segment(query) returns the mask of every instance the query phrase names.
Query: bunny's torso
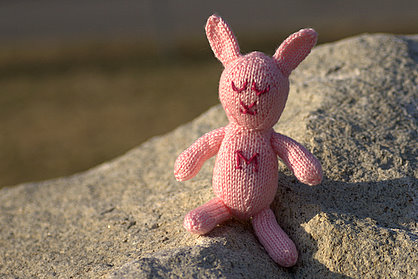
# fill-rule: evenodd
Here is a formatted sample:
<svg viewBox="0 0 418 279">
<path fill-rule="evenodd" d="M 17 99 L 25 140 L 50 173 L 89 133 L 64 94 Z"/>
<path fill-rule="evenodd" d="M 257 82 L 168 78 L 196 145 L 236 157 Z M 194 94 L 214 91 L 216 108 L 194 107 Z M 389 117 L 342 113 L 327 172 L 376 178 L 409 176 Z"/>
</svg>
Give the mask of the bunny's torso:
<svg viewBox="0 0 418 279">
<path fill-rule="evenodd" d="M 230 123 L 225 129 L 225 136 L 219 149 L 214 168 L 213 181 L 213 187 L 215 195 L 219 197 L 230 210 L 235 217 L 242 219 L 247 219 L 263 209 L 268 208 L 274 198 L 277 188 L 278 170 L 278 164 L 276 155 L 272 147 L 270 142 L 273 131 L 272 129 L 262 131 L 245 129 Z"/>
</svg>

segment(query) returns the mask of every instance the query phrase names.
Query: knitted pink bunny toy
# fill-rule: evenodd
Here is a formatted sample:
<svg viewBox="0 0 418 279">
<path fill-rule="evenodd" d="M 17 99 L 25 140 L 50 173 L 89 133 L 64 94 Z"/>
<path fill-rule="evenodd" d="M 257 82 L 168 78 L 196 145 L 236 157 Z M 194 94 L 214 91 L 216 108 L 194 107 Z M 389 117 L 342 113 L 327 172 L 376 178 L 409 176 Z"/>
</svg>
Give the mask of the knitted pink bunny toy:
<svg viewBox="0 0 418 279">
<path fill-rule="evenodd" d="M 275 132 L 272 127 L 278 120 L 285 106 L 289 90 L 288 76 L 309 53 L 316 42 L 317 34 L 313 29 L 303 29 L 289 36 L 280 46 L 271 58 L 260 52 L 254 52 L 244 55 L 240 54 L 238 43 L 228 24 L 220 17 L 213 15 L 207 21 L 206 34 L 215 55 L 225 67 L 220 79 L 219 90 L 219 97 L 229 121 L 228 125 L 212 131 L 202 136 L 178 157 L 175 164 L 175 176 L 178 181 L 188 180 L 195 176 L 207 159 L 217 154 L 213 175 L 213 189 L 216 197 L 205 204 L 189 212 L 184 218 L 184 226 L 189 232 L 201 235 L 208 233 L 217 225 L 233 217 L 243 220 L 252 219 L 253 228 L 259 240 L 273 260 L 282 266 L 289 267 L 296 263 L 298 254 L 294 243 L 280 227 L 270 206 L 275 196 L 278 184 L 278 168 L 277 155 L 290 168 L 300 182 L 310 185 L 320 184 L 322 177 L 322 170 L 319 161 L 301 145 L 290 138 Z"/>
</svg>

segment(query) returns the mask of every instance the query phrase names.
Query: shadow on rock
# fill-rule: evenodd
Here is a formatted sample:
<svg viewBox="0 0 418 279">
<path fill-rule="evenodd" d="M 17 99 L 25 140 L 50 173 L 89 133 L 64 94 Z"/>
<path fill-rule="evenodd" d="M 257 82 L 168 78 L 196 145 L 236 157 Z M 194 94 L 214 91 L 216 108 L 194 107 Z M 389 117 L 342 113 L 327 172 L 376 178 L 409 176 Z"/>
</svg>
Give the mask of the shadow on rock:
<svg viewBox="0 0 418 279">
<path fill-rule="evenodd" d="M 408 177 L 384 181 L 355 183 L 327 180 L 315 187 L 310 187 L 297 182 L 293 176 L 281 174 L 277 196 L 272 205 L 279 223 L 295 242 L 299 252 L 299 261 L 293 268 L 282 268 L 271 259 L 256 238 L 250 222 L 229 221 L 219 226 L 206 236 L 196 236 L 194 245 L 158 251 L 154 253 L 143 254 L 140 258 L 127 263 L 112 274 L 109 278 L 163 278 L 169 274 L 173 277 L 212 278 L 374 278 L 388 274 L 393 274 L 395 278 L 402 278 L 414 271 L 413 263 L 416 252 L 416 236 L 413 232 L 413 226 L 416 222 L 414 213 L 413 202 L 416 197 L 416 179 Z"/>
<path fill-rule="evenodd" d="M 240 223 L 236 221 L 230 221 L 217 228 L 207 236 L 198 238 L 201 243 L 194 246 L 160 251 L 142 256 L 140 259 L 127 263 L 109 277 L 112 278 L 165 278 L 168 274 L 172 277 L 177 278 L 300 278 L 297 273 L 298 268 L 307 268 L 299 265 L 289 269 L 280 267 L 274 262 L 269 257 L 255 237 L 249 223 Z M 314 271 L 309 266 L 310 271 L 305 272 L 304 278 L 350 278 L 330 271 L 323 265 L 317 262 Z"/>
<path fill-rule="evenodd" d="M 273 206 L 279 223 L 295 242 L 299 250 L 300 257 L 296 273 L 300 276 L 306 276 L 303 266 L 310 266 L 309 272 L 317 269 L 321 274 L 324 268 L 340 274 L 344 274 L 357 278 L 393 274 L 404 275 L 414 271 L 414 257 L 417 247 L 417 235 L 413 232 L 416 221 L 414 202 L 416 198 L 416 191 L 417 179 L 409 177 L 383 181 L 354 183 L 326 180 L 321 185 L 310 187 L 297 182 L 293 176 L 282 175 L 279 184 L 279 189 Z"/>
</svg>

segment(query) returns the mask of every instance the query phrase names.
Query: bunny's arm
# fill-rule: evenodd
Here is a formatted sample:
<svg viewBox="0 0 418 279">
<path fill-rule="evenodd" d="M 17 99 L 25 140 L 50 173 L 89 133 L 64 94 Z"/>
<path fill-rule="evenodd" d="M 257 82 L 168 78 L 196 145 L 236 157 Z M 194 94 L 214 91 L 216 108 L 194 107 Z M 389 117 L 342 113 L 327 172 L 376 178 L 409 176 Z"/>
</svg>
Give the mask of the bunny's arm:
<svg viewBox="0 0 418 279">
<path fill-rule="evenodd" d="M 184 181 L 192 178 L 198 173 L 202 166 L 205 161 L 215 155 L 218 151 L 220 147 L 225 134 L 224 127 L 222 127 L 205 134 L 197 140 L 187 149 L 179 155 L 175 163 L 174 170 L 174 175 L 178 181 Z"/>
<path fill-rule="evenodd" d="M 303 146 L 292 139 L 278 133 L 273 133 L 272 136 L 271 141 L 273 149 L 278 156 L 279 156 L 300 182 L 313 186 L 319 184 L 322 180 L 322 169 L 320 163 L 317 158 L 313 155 Z"/>
</svg>

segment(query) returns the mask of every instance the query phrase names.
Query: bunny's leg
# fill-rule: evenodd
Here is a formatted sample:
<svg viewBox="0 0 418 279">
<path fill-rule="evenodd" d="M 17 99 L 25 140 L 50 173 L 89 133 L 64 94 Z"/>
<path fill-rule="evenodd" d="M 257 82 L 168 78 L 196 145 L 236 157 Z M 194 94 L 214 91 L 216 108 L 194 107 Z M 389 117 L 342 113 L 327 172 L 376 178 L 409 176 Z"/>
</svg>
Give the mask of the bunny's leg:
<svg viewBox="0 0 418 279">
<path fill-rule="evenodd" d="M 277 222 L 274 214 L 271 209 L 267 208 L 258 213 L 253 217 L 252 222 L 253 227 L 257 236 L 259 240 L 266 250 L 272 259 L 280 265 L 285 267 L 289 267 L 295 265 L 298 255 L 295 245 L 285 232 L 281 229 Z"/>
<path fill-rule="evenodd" d="M 191 211 L 185 216 L 183 225 L 189 232 L 201 235 L 205 234 L 211 231 L 216 225 L 221 223 L 231 218 L 232 216 L 229 210 L 220 199 L 217 197 L 207 203 Z"/>
</svg>

